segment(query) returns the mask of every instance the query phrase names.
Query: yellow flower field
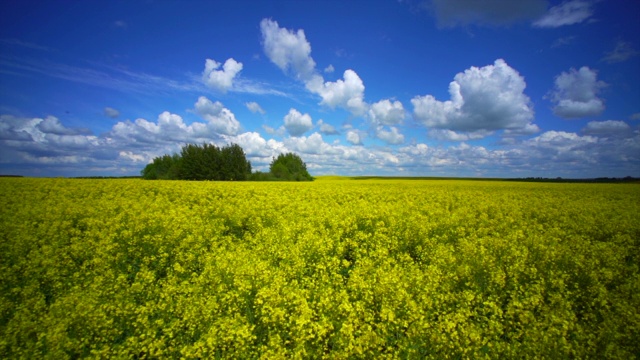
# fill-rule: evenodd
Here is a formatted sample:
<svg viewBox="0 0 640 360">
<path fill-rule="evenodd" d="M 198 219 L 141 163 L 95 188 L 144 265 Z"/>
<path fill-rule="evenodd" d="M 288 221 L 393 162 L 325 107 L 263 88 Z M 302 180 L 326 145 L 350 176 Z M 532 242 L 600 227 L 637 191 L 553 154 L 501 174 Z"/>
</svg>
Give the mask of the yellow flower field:
<svg viewBox="0 0 640 360">
<path fill-rule="evenodd" d="M 44 358 L 320 358 L 341 359 L 404 358 L 634 358 L 640 354 L 640 186 L 636 184 L 553 184 L 486 181 L 321 179 L 311 183 L 206 182 L 0 178 L 0 358 Z"/>
</svg>

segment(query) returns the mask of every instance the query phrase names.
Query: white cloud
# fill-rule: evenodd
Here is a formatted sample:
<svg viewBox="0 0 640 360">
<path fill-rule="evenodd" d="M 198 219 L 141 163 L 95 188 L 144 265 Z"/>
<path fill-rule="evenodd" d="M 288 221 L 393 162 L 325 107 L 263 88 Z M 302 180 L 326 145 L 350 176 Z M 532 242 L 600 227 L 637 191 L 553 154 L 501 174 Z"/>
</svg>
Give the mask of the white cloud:
<svg viewBox="0 0 640 360">
<path fill-rule="evenodd" d="M 312 120 L 309 114 L 303 114 L 295 109 L 291 108 L 288 114 L 284 118 L 284 126 L 289 134 L 292 136 L 300 136 L 313 127 Z"/>
<path fill-rule="evenodd" d="M 391 127 L 389 131 L 384 130 L 384 126 L 378 126 L 376 129 L 376 137 L 382 140 L 388 144 L 396 145 L 394 144 L 400 144 L 404 142 L 404 135 L 400 133 L 396 127 Z"/>
<path fill-rule="evenodd" d="M 608 120 L 606 121 L 592 121 L 588 123 L 586 127 L 582 129 L 583 133 L 588 135 L 607 136 L 618 136 L 633 135 L 631 128 L 628 124 L 623 121 Z"/>
<path fill-rule="evenodd" d="M 588 167 L 595 166 L 599 161 L 599 154 L 605 146 L 605 142 L 599 142 L 597 137 L 591 136 L 581 136 L 575 133 L 560 131 L 548 131 L 538 136 L 523 142 L 520 146 L 529 162 L 535 164 L 542 169 L 548 168 L 560 172 L 564 168 L 570 167 L 583 170 Z"/>
<path fill-rule="evenodd" d="M 517 130 L 531 128 L 534 114 L 529 98 L 523 93 L 526 85 L 523 77 L 514 69 L 510 67 L 501 59 L 497 59 L 494 64 L 480 68 L 472 67 L 463 73 L 458 73 L 449 86 L 450 100 L 440 102 L 430 95 L 414 97 L 411 101 L 414 107 L 414 118 L 429 128 L 451 130 L 457 132 L 466 132 L 478 134 L 483 132 L 487 135 L 496 130 Z"/>
<path fill-rule="evenodd" d="M 640 113 L 635 113 L 629 116 L 631 117 L 628 117 L 632 120 L 640 120 Z"/>
<path fill-rule="evenodd" d="M 306 83 L 307 88 L 312 92 L 322 96 L 321 104 L 326 105 L 333 109 L 337 107 L 345 108 L 355 115 L 363 115 L 367 109 L 367 105 L 364 101 L 364 93 L 365 87 L 362 81 L 355 71 L 348 69 L 343 73 L 343 78 L 333 82 L 327 82 L 323 83 L 323 78 L 318 75 L 314 76 L 310 81 Z"/>
<path fill-rule="evenodd" d="M 335 69 L 332 64 L 331 64 L 327 66 L 324 70 L 325 73 L 332 73 L 336 70 Z"/>
<path fill-rule="evenodd" d="M 525 141 L 526 144 L 531 145 L 537 144 L 538 146 L 547 147 L 553 147 L 557 149 L 567 149 L 578 146 L 597 142 L 597 138 L 592 136 L 580 136 L 575 133 L 560 131 L 549 131 L 529 140 Z"/>
<path fill-rule="evenodd" d="M 107 137 L 121 143 L 134 143 L 141 147 L 158 146 L 158 144 L 193 142 L 211 141 L 217 137 L 216 132 L 205 124 L 198 122 L 188 125 L 184 121 L 181 116 L 165 111 L 159 115 L 156 122 L 146 120 L 146 119 L 139 118 L 132 122 L 128 120 L 123 122 L 116 123 L 108 134 Z"/>
<path fill-rule="evenodd" d="M 531 158 L 546 159 L 551 163 L 546 165 L 560 168 L 569 164 L 574 164 L 577 166 L 594 166 L 598 160 L 596 155 L 598 146 L 598 138 L 593 136 L 583 136 L 573 133 L 561 131 L 547 131 L 539 136 L 523 142 L 523 148 L 528 149 L 531 153 L 526 155 Z"/>
<path fill-rule="evenodd" d="M 303 136 L 285 139 L 284 142 L 287 147 L 293 151 L 302 153 L 307 154 L 315 154 L 332 153 L 331 145 L 325 143 L 322 137 L 319 133 L 315 132 L 307 137 Z"/>
<path fill-rule="evenodd" d="M 213 102 L 205 97 L 204 96 L 200 96 L 195 104 L 195 110 L 202 118 L 208 121 L 208 126 L 217 133 L 227 135 L 234 135 L 238 133 L 240 129 L 240 124 L 236 119 L 234 114 L 229 109 L 225 108 L 219 101 Z"/>
<path fill-rule="evenodd" d="M 222 69 L 218 70 L 222 64 L 210 59 L 206 59 L 205 66 L 202 76 L 206 85 L 222 92 L 228 91 L 233 85 L 233 81 L 236 76 L 243 68 L 243 64 L 234 60 L 233 58 L 229 58 L 225 62 Z"/>
<path fill-rule="evenodd" d="M 284 126 L 280 126 L 280 127 L 276 129 L 276 128 L 264 124 L 262 127 L 265 131 L 267 134 L 281 137 L 285 136 L 286 132 L 286 130 Z"/>
<path fill-rule="evenodd" d="M 65 127 L 60 123 L 59 119 L 53 116 L 48 116 L 37 124 L 36 128 L 44 133 L 50 134 L 61 135 L 78 135 L 91 133 L 90 130 L 82 128 L 76 128 L 74 129 Z"/>
<path fill-rule="evenodd" d="M 120 151 L 119 153 L 119 157 L 126 160 L 129 160 L 135 163 L 140 162 L 146 163 L 147 161 L 146 157 L 142 155 L 133 153 L 132 151 Z"/>
<path fill-rule="evenodd" d="M 402 103 L 398 101 L 391 102 L 389 99 L 385 99 L 372 104 L 370 108 L 368 113 L 370 119 L 373 124 L 390 125 L 400 124 L 403 120 L 405 116 L 405 112 Z"/>
<path fill-rule="evenodd" d="M 339 133 L 335 127 L 325 122 L 321 119 L 317 122 L 317 123 L 320 128 L 320 133 L 324 135 L 334 135 L 339 134 Z"/>
<path fill-rule="evenodd" d="M 249 159 L 261 159 L 265 162 L 269 162 L 273 156 L 275 156 L 280 153 L 286 152 L 287 150 L 282 143 L 272 139 L 268 140 L 264 139 L 258 132 L 247 132 L 233 136 L 223 136 L 227 143 L 235 143 L 241 146 Z"/>
<path fill-rule="evenodd" d="M 610 64 L 621 62 L 623 62 L 631 58 L 640 54 L 640 52 L 634 49 L 630 43 L 620 40 L 616 44 L 615 48 L 610 52 L 606 53 L 602 60 Z"/>
<path fill-rule="evenodd" d="M 119 117 L 120 113 L 119 111 L 113 108 L 109 107 L 105 107 L 104 110 L 104 115 L 113 119 Z"/>
<path fill-rule="evenodd" d="M 476 24 L 499 25 L 507 25 L 517 21 L 531 19 L 535 18 L 543 14 L 546 8 L 546 0 L 520 0 L 516 1 L 490 0 L 479 1 L 475 0 L 432 0 L 432 6 L 439 26 L 450 27 L 460 25 Z"/>
<path fill-rule="evenodd" d="M 362 138 L 361 133 L 360 133 L 356 130 L 348 130 L 346 136 L 346 140 L 353 145 L 361 145 L 362 143 Z"/>
<path fill-rule="evenodd" d="M 246 104 L 245 102 L 246 107 L 253 113 L 259 113 L 264 115 L 266 113 L 264 109 L 256 102 L 247 102 Z"/>
<path fill-rule="evenodd" d="M 260 24 L 263 38 L 263 49 L 268 58 L 284 72 L 291 72 L 296 79 L 304 83 L 307 89 L 311 92 L 318 95 L 322 98 L 321 104 L 332 108 L 341 107 L 346 109 L 355 115 L 363 115 L 367 109 L 367 105 L 364 101 L 364 84 L 355 71 L 349 69 L 344 72 L 343 78 L 333 82 L 325 81 L 315 68 L 316 64 L 310 55 L 311 47 L 306 38 L 303 30 L 294 31 L 279 27 L 278 23 L 269 19 L 263 19 Z"/>
<path fill-rule="evenodd" d="M 553 109 L 555 115 L 565 118 L 579 118 L 591 116 L 596 116 L 602 113 L 605 108 L 604 101 L 597 97 L 598 92 L 608 84 L 597 80 L 597 72 L 585 66 L 578 70 L 572 69 L 568 72 L 563 72 L 555 78 L 555 89 L 550 93 L 550 99 L 557 104 Z"/>
<path fill-rule="evenodd" d="M 429 137 L 439 140 L 444 141 L 464 141 L 480 139 L 490 135 L 494 132 L 492 132 L 481 130 L 470 132 L 462 133 L 446 129 L 433 129 L 428 131 Z"/>
<path fill-rule="evenodd" d="M 304 31 L 300 29 L 296 32 L 284 28 L 280 28 L 277 22 L 269 19 L 263 19 L 260 24 L 263 46 L 264 51 L 268 58 L 282 70 L 286 72 L 291 70 L 296 78 L 304 82 L 308 81 L 315 72 L 315 61 L 310 57 L 311 47 L 305 36 Z"/>
<path fill-rule="evenodd" d="M 588 19 L 593 15 L 592 2 L 583 0 L 569 0 L 571 1 L 566 1 L 556 6 L 551 7 L 546 14 L 534 22 L 532 26 L 546 28 L 553 28 L 580 23 Z"/>
<path fill-rule="evenodd" d="M 615 121 L 586 125 L 591 130 L 599 133 L 580 135 L 571 132 L 549 131 L 531 139 L 522 141 L 512 138 L 510 143 L 493 149 L 461 143 L 454 146 L 431 146 L 421 143 L 396 148 L 356 146 L 326 143 L 318 132 L 306 137 L 292 137 L 279 141 L 264 138 L 254 131 L 235 135 L 218 135 L 206 122 L 197 122 L 187 125 L 179 115 L 163 111 L 154 122 L 141 119 L 119 122 L 108 132 L 99 136 L 82 134 L 83 130 L 67 127 L 60 121 L 49 120 L 47 125 L 38 126 L 46 120 L 41 118 L 21 118 L 5 115 L 0 116 L 0 168 L 5 173 L 48 176 L 113 175 L 136 175 L 154 157 L 179 151 L 182 144 L 208 142 L 220 145 L 232 142 L 242 146 L 255 169 L 266 170 L 272 156 L 291 151 L 301 154 L 313 175 L 330 174 L 360 175 L 375 174 L 392 174 L 446 176 L 492 176 L 525 177 L 529 176 L 562 177 L 634 176 L 640 173 L 640 135 L 636 130 L 624 136 L 610 136 L 610 130 L 615 132 L 625 126 Z M 360 132 L 354 128 L 350 130 L 360 141 Z"/>
<path fill-rule="evenodd" d="M 65 127 L 56 117 L 50 116 L 43 118 L 21 118 L 3 114 L 0 118 L 0 163 L 17 162 L 32 164 L 46 164 L 55 163 L 74 164 L 89 159 L 93 155 L 91 149 L 105 143 L 102 139 L 93 135 L 86 129 Z M 77 155 L 82 152 L 82 156 Z"/>
<path fill-rule="evenodd" d="M 514 130 L 508 129 L 504 130 L 504 135 L 509 136 L 534 135 L 533 134 L 540 132 L 540 128 L 535 124 L 527 124 L 525 127 L 517 129 L 512 129 Z"/>
</svg>

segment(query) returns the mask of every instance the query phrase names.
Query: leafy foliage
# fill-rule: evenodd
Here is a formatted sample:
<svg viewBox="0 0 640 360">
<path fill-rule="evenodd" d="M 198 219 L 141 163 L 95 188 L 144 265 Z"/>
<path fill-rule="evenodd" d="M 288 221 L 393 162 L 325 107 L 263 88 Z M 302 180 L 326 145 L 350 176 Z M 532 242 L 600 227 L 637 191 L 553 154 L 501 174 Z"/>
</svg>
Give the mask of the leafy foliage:
<svg viewBox="0 0 640 360">
<path fill-rule="evenodd" d="M 313 179 L 306 169 L 306 165 L 299 156 L 293 153 L 287 153 L 285 154 L 281 154 L 276 158 L 274 158 L 270 165 L 270 172 L 275 179 L 282 180 L 309 181 L 313 181 Z"/>
<path fill-rule="evenodd" d="M 236 181 L 247 180 L 251 172 L 251 164 L 246 158 L 244 151 L 239 145 L 233 144 L 220 148 L 211 144 L 205 144 L 201 146 L 193 144 L 188 144 L 182 147 L 180 155 L 176 154 L 172 156 L 166 155 L 156 158 L 141 171 L 142 177 L 146 179 L 193 180 L 223 180 Z"/>
<path fill-rule="evenodd" d="M 640 352 L 640 187 L 634 184 L 558 184 L 468 181 L 320 180 L 310 183 L 153 182 L 130 179 L 104 180 L 0 178 L 0 354 L 2 358 L 322 358 L 581 358 L 634 359 Z"/>
<path fill-rule="evenodd" d="M 143 178 L 152 180 L 161 179 L 165 180 L 170 179 L 175 179 L 179 178 L 180 171 L 182 163 L 182 158 L 176 154 L 172 155 L 174 156 L 166 155 L 160 157 L 154 158 L 153 162 L 149 164 L 142 170 L 141 174 Z"/>
</svg>

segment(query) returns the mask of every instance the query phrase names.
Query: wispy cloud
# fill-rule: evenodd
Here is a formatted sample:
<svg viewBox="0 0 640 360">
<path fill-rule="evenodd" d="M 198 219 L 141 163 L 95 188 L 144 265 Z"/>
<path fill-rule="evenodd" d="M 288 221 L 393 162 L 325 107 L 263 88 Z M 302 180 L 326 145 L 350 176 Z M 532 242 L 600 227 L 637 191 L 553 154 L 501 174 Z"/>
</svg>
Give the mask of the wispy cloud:
<svg viewBox="0 0 640 360">
<path fill-rule="evenodd" d="M 5 56 L 0 56 L 0 67 L 20 74 L 37 74 L 83 84 L 125 92 L 146 93 L 168 93 L 172 91 L 204 91 L 204 86 L 198 83 L 187 80 L 183 81 L 168 78 L 161 76 L 127 70 L 112 66 L 96 63 L 89 63 L 93 67 L 88 67 L 64 64 L 50 61 L 31 58 L 24 58 Z"/>
<path fill-rule="evenodd" d="M 533 23 L 533 27 L 546 28 L 554 28 L 581 23 L 589 19 L 593 14 L 593 4 L 591 1 L 579 0 L 569 0 L 550 8 L 546 14 Z"/>
<path fill-rule="evenodd" d="M 105 107 L 104 110 L 104 115 L 113 119 L 115 119 L 119 117 L 120 113 L 118 110 L 110 107 Z"/>
<path fill-rule="evenodd" d="M 570 44 L 575 40 L 575 36 L 565 36 L 567 37 L 562 37 L 555 40 L 551 46 L 551 48 L 556 48 L 565 46 Z"/>
<path fill-rule="evenodd" d="M 15 46 L 32 49 L 35 50 L 47 51 L 51 51 L 52 49 L 48 47 L 33 43 L 29 42 L 26 42 L 18 39 L 12 38 L 8 39 L 0 39 L 0 44 L 4 45 Z"/>
<path fill-rule="evenodd" d="M 252 80 L 244 78 L 240 78 L 235 81 L 234 87 L 229 90 L 231 92 L 245 93 L 249 94 L 262 95 L 272 95 L 285 97 L 292 98 L 292 95 L 282 91 L 273 88 L 270 84 L 256 80 Z"/>
<path fill-rule="evenodd" d="M 610 64 L 615 63 L 623 62 L 627 60 L 632 57 L 636 56 L 640 54 L 640 52 L 633 48 L 631 43 L 620 40 L 618 40 L 615 47 L 612 51 L 606 53 L 602 60 Z"/>
<path fill-rule="evenodd" d="M 86 62 L 88 66 L 71 65 L 40 59 L 0 55 L 0 72 L 11 75 L 22 76 L 36 74 L 123 92 L 165 94 L 176 92 L 209 93 L 209 89 L 202 81 L 201 77 L 187 74 L 183 79 L 175 79 L 164 76 L 135 71 L 98 62 Z M 239 77 L 228 91 L 232 92 L 245 93 L 259 95 L 273 95 L 287 97 L 293 97 L 282 91 L 275 89 L 267 83 Z"/>
</svg>

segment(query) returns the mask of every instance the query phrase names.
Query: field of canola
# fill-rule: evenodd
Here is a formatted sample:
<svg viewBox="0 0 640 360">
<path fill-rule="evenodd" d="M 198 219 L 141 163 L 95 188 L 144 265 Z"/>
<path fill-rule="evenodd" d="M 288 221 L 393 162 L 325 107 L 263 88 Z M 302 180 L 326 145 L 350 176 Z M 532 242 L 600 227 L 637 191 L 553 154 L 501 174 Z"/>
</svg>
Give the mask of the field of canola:
<svg viewBox="0 0 640 360">
<path fill-rule="evenodd" d="M 329 358 L 333 359 L 414 358 L 610 358 L 631 359 L 640 355 L 640 184 L 557 184 L 463 181 L 351 180 L 320 179 L 312 183 L 245 183 L 0 178 L 0 358 L 52 358 Z"/>
</svg>

